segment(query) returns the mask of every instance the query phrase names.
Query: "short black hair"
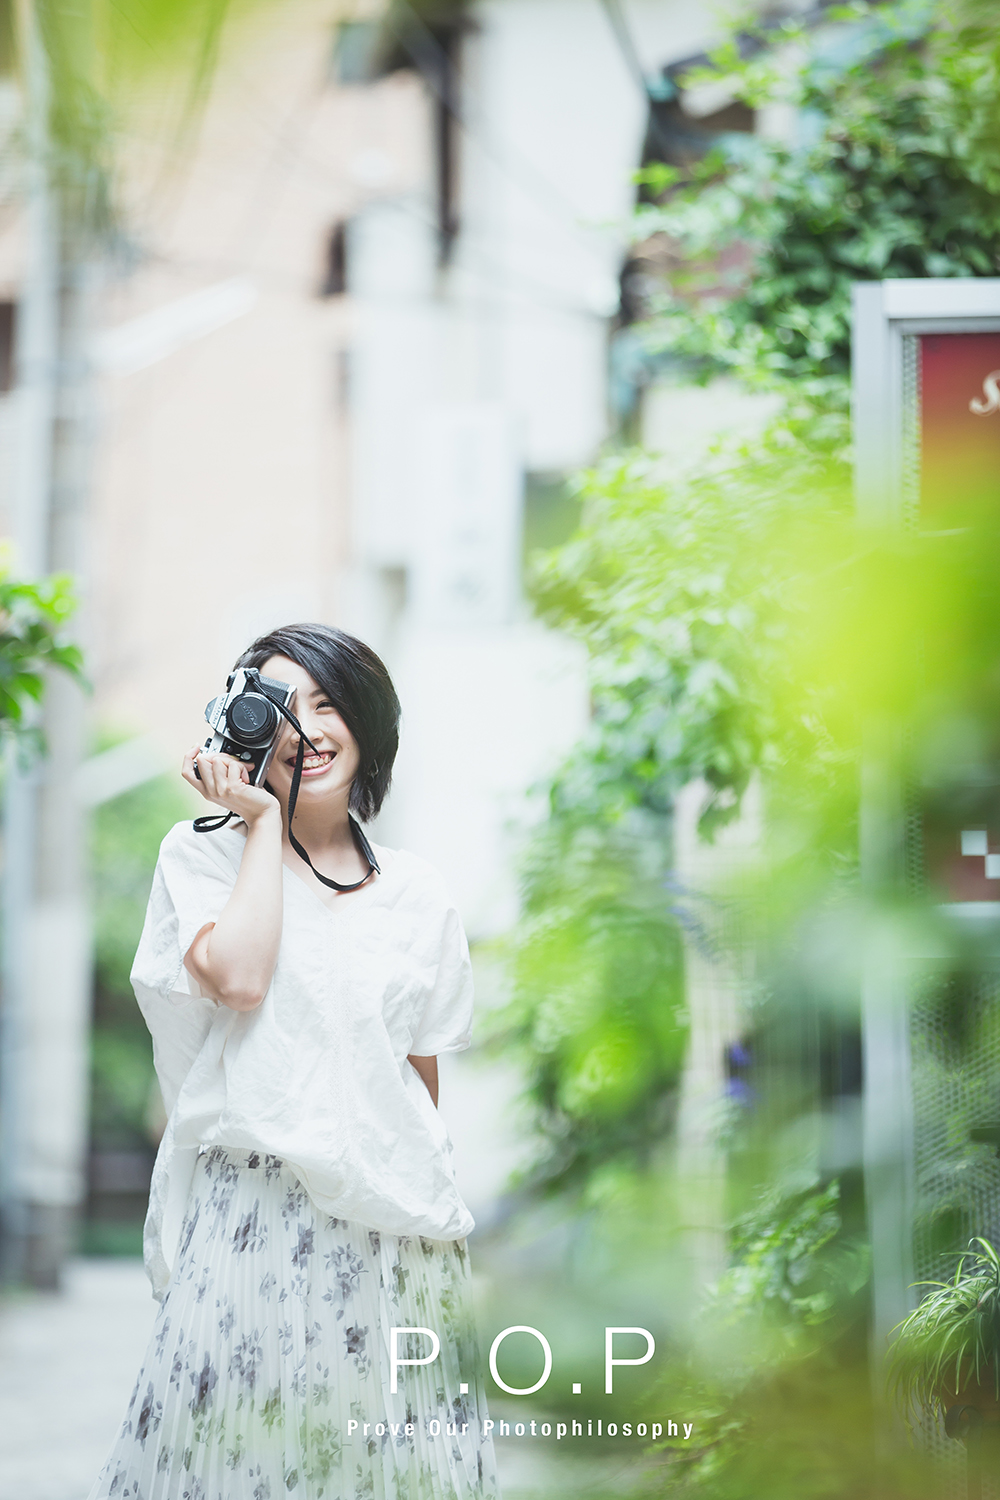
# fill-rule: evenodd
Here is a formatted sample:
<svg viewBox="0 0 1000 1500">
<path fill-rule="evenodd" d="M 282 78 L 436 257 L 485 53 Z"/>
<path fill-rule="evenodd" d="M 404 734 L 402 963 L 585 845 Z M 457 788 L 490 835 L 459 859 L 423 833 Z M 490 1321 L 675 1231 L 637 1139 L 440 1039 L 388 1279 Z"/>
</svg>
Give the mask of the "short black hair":
<svg viewBox="0 0 1000 1500">
<path fill-rule="evenodd" d="M 364 822 L 377 815 L 389 790 L 398 741 L 400 705 L 388 671 L 376 653 L 362 641 L 337 628 L 318 623 L 299 623 L 275 629 L 256 639 L 241 655 L 234 666 L 261 668 L 270 657 L 282 654 L 304 669 L 327 694 L 359 746 L 359 768 L 350 792 L 350 810 Z"/>
</svg>

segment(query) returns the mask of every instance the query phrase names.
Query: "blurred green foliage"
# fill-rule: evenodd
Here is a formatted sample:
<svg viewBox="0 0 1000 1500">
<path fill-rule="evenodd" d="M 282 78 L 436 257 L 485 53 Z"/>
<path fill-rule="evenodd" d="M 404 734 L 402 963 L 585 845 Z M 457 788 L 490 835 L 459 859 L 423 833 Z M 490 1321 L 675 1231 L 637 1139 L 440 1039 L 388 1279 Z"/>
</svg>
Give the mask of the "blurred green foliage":
<svg viewBox="0 0 1000 1500">
<path fill-rule="evenodd" d="M 128 978 L 141 931 L 160 842 L 170 827 L 189 813 L 188 799 L 174 777 L 164 776 L 139 786 L 101 805 L 94 814 L 92 826 L 92 868 L 95 946 L 95 999 L 91 1073 L 91 1126 L 93 1143 L 97 1149 L 136 1149 L 150 1146 L 148 1109 L 154 1077 L 150 1039 Z"/>
<path fill-rule="evenodd" d="M 667 885 L 666 849 L 625 821 L 605 827 L 567 817 L 552 819 L 546 837 L 536 840 L 527 874 L 527 900 L 513 964 L 514 997 L 496 1022 L 506 1046 L 514 1046 L 525 1060 L 528 1090 L 546 1146 L 521 1185 L 535 1189 L 585 1188 L 609 1161 L 644 1168 L 672 1122 L 675 1087 L 685 1051 L 681 949 Z"/>
<path fill-rule="evenodd" d="M 814 36 L 790 18 L 762 51 L 743 60 L 733 39 L 718 49 L 711 67 L 689 76 L 692 83 L 722 79 L 753 108 L 788 106 L 796 111 L 789 141 L 731 134 L 686 176 L 655 165 L 643 178 L 662 201 L 639 208 L 637 234 L 667 236 L 679 260 L 656 306 L 649 337 L 655 345 L 708 360 L 703 373 L 728 368 L 751 386 L 779 389 L 792 400 L 846 415 L 850 352 L 851 284 L 857 280 L 933 276 L 991 276 L 1000 269 L 1000 139 L 995 104 L 1000 86 L 1000 36 L 993 7 L 906 1 L 874 5 L 862 1 L 829 9 L 834 26 Z"/>
<path fill-rule="evenodd" d="M 547 786 L 547 816 L 532 835 L 525 864 L 523 921 L 511 944 L 512 995 L 496 1029 L 520 1051 L 542 1143 L 526 1187 L 572 1190 L 571 1200 L 601 1212 L 603 1182 L 611 1212 L 628 1215 L 628 1177 L 647 1195 L 670 1196 L 670 1142 L 684 1051 L 683 939 L 710 952 L 699 901 L 672 876 L 674 804 L 682 787 L 702 780 L 701 834 L 711 840 L 759 784 L 765 831 L 753 866 L 714 897 L 741 896 L 754 921 L 753 1067 L 729 1123 L 731 1201 L 751 1205 L 729 1230 L 730 1266 L 696 1315 L 690 1356 L 672 1351 L 652 1402 L 696 1422 L 696 1441 L 678 1445 L 657 1482 L 664 1492 L 737 1500 L 752 1496 L 914 1497 L 938 1491 L 941 1477 L 887 1445 L 867 1361 L 869 1266 L 861 1174 L 822 1158 L 825 1062 L 848 1052 L 857 1020 L 858 962 L 869 943 L 943 988 L 970 957 L 968 935 L 948 923 L 933 885 L 914 898 L 892 858 L 865 890 L 858 879 L 858 817 L 862 751 L 876 757 L 888 787 L 919 789 L 927 810 L 950 828 L 961 788 L 995 786 L 1000 749 L 1000 616 L 995 585 L 1000 554 L 993 516 L 973 494 L 935 537 L 855 527 L 847 424 L 851 282 L 897 276 L 996 274 L 1000 226 L 1000 136 L 996 124 L 1000 37 L 984 6 L 860 5 L 833 8 L 815 35 L 789 19 L 748 62 L 727 44 L 713 70 L 753 105 L 792 103 L 796 122 L 789 141 L 731 137 L 686 176 L 655 166 L 644 175 L 661 200 L 639 209 L 636 236 L 665 236 L 670 270 L 645 331 L 651 345 L 685 357 L 694 380 L 725 373 L 783 396 L 782 415 L 751 442 L 720 441 L 685 464 L 635 452 L 611 452 L 579 480 L 582 524 L 570 542 L 533 560 L 532 590 L 542 618 L 582 639 L 590 657 L 593 711 L 590 730 Z M 956 1228 L 969 1190 L 966 1124 L 950 1122 L 947 1149 L 923 1166 L 937 1184 L 947 1172 Z"/>
<path fill-rule="evenodd" d="M 14 578 L 8 553 L 0 553 L 0 732 L 16 737 L 28 753 L 41 750 L 40 732 L 30 710 L 43 696 L 46 670 L 56 666 L 82 682 L 83 660 L 79 648 L 66 640 L 63 631 L 77 605 L 71 581 L 67 575 L 56 575 L 34 583 Z"/>
<path fill-rule="evenodd" d="M 709 1306 L 721 1329 L 741 1340 L 745 1357 L 754 1369 L 791 1354 L 809 1351 L 813 1330 L 822 1329 L 827 1340 L 833 1327 L 841 1337 L 852 1327 L 864 1337 L 870 1254 L 864 1234 L 863 1209 L 856 1193 L 845 1222 L 839 1178 L 786 1194 L 770 1187 L 750 1210 L 733 1224 L 731 1243 L 732 1265 L 712 1290 Z"/>
<path fill-rule="evenodd" d="M 649 1483 L 651 1493 L 706 1500 L 820 1500 L 940 1500 L 947 1478 L 916 1449 L 887 1442 L 883 1415 L 872 1401 L 865 1369 L 855 1364 L 844 1368 L 821 1359 L 800 1363 L 792 1361 L 750 1378 L 739 1388 L 718 1379 L 720 1368 L 684 1376 L 678 1370 L 672 1385 L 663 1386 L 657 1411 L 664 1411 L 666 1402 L 695 1426 L 691 1441 L 668 1439 L 669 1455 L 658 1464 L 659 1474 Z"/>
<path fill-rule="evenodd" d="M 880 1454 L 868 1404 L 864 1352 L 867 1330 L 869 1255 L 856 1185 L 843 1197 L 839 1180 L 814 1182 L 793 1191 L 766 1190 L 752 1208 L 733 1225 L 732 1266 L 710 1290 L 699 1320 L 699 1338 L 687 1361 L 673 1364 L 648 1398 L 650 1412 L 673 1409 L 695 1423 L 692 1441 L 669 1440 L 662 1460 L 669 1494 L 711 1495 L 721 1500 L 760 1494 L 771 1496 L 871 1496 L 924 1494 L 914 1463 Z"/>
<path fill-rule="evenodd" d="M 142 135 L 176 146 L 196 120 L 209 92 L 227 23 L 240 21 L 261 7 L 263 0 L 38 0 L 22 12 L 16 50 L 35 113 L 23 137 L 27 149 L 41 156 L 62 205 L 64 247 L 72 256 L 110 245 L 127 231 L 118 207 L 116 176 L 122 136 L 138 116 L 145 116 Z M 25 33 L 33 25 L 35 37 Z"/>
<path fill-rule="evenodd" d="M 781 422 L 755 444 L 722 446 L 667 482 L 657 461 L 637 452 L 609 457 L 580 481 L 585 521 L 567 545 L 538 559 L 532 581 L 537 608 L 545 619 L 583 639 L 591 659 L 594 724 L 552 785 L 552 815 L 614 823 L 632 807 L 667 818 L 677 794 L 689 781 L 702 777 L 709 788 L 701 825 L 708 835 L 735 816 L 753 773 L 810 759 L 820 776 L 833 749 L 807 703 L 797 715 L 785 715 L 779 685 L 787 668 L 789 634 L 797 630 L 808 607 L 798 590 L 812 539 L 851 506 L 847 465 L 811 445 L 801 427 Z"/>
<path fill-rule="evenodd" d="M 638 211 L 637 234 L 668 234 L 681 259 L 670 291 L 649 322 L 649 338 L 701 358 L 700 375 L 725 368 L 785 396 L 784 412 L 756 440 L 720 443 L 670 470 L 642 453 L 611 454 L 579 481 L 584 519 L 571 541 L 534 559 L 532 587 L 540 615 L 583 640 L 590 655 L 593 711 L 591 730 L 550 783 L 548 814 L 525 865 L 525 924 L 514 940 L 514 999 L 499 1021 L 526 1058 L 533 1101 L 546 1139 L 560 1138 L 562 1155 L 596 1170 L 644 1138 L 635 1108 L 648 1107 L 651 1131 L 668 1132 L 680 1056 L 645 1011 L 626 1006 L 617 966 L 596 969 L 585 1010 L 614 1035 L 620 1011 L 642 1018 L 630 1044 L 659 1060 L 655 1086 L 607 1078 L 601 1132 L 561 1112 L 578 1062 L 574 1049 L 550 1043 L 556 952 L 567 976 L 575 944 L 585 948 L 597 917 L 617 933 L 679 1022 L 679 931 L 697 919 L 670 879 L 673 805 L 680 788 L 701 778 L 707 789 L 699 826 L 707 838 L 738 813 L 752 779 L 760 777 L 769 821 L 783 840 L 773 873 L 790 921 L 824 888 L 842 883 L 856 863 L 860 728 L 867 715 L 889 726 L 884 750 L 901 776 L 923 780 L 940 774 L 957 741 L 986 767 L 996 747 L 982 727 L 995 698 L 991 577 L 996 548 L 972 514 L 946 543 L 855 531 L 845 424 L 851 282 L 861 276 L 940 274 L 955 242 L 948 274 L 984 274 L 994 269 L 1000 153 L 991 105 L 1000 52 L 996 31 L 968 6 L 956 21 L 922 4 L 838 7 L 819 43 L 792 21 L 748 63 L 727 43 L 710 71 L 755 105 L 790 101 L 799 113 L 799 143 L 732 137 L 679 183 L 672 169 L 658 169 L 666 200 Z M 596 905 L 578 873 L 589 866 L 618 872 Z M 630 930 L 634 905 L 660 914 L 675 936 L 650 938 L 656 922 Z M 720 268 L 733 244 L 747 251 L 731 275 Z"/>
</svg>

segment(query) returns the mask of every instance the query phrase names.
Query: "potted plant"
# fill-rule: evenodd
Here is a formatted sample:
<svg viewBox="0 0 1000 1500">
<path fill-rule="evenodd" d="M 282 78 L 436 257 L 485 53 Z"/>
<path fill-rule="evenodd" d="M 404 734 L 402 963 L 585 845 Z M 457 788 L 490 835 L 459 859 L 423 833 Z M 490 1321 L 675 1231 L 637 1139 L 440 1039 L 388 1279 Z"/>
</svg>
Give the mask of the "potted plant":
<svg viewBox="0 0 1000 1500">
<path fill-rule="evenodd" d="M 951 1281 L 919 1283 L 931 1289 L 912 1313 L 897 1327 L 889 1358 L 888 1385 L 909 1420 L 917 1413 L 942 1414 L 947 1435 L 965 1442 L 970 1454 L 969 1497 L 980 1494 L 980 1467 L 983 1445 L 1000 1439 L 1000 1254 L 989 1241 L 978 1236 L 959 1260 Z"/>
</svg>

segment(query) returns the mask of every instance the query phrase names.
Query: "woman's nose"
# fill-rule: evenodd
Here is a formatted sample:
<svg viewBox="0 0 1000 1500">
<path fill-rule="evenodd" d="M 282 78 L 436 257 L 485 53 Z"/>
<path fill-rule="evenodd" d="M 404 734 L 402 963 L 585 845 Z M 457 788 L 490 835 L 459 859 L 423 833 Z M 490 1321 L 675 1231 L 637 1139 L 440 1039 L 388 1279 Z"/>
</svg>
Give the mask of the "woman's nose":
<svg viewBox="0 0 1000 1500">
<path fill-rule="evenodd" d="M 306 739 L 316 743 L 317 737 L 322 737 L 323 731 L 322 721 L 307 714 L 299 716 L 299 722 Z M 299 735 L 293 731 L 293 749 L 298 747 Z"/>
</svg>

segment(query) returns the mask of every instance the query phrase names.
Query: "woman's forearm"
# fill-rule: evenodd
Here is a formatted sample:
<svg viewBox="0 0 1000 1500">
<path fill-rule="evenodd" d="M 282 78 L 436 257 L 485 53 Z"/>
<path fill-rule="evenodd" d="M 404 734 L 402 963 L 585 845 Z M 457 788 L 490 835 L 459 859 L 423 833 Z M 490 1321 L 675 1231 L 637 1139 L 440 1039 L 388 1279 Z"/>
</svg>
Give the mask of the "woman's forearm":
<svg viewBox="0 0 1000 1500">
<path fill-rule="evenodd" d="M 184 961 L 206 995 L 231 1008 L 250 1011 L 260 1004 L 270 985 L 281 939 L 283 904 L 282 875 L 282 823 L 278 805 L 249 822 L 239 874 L 229 900 L 214 924 L 208 924 L 198 933 Z"/>
</svg>

